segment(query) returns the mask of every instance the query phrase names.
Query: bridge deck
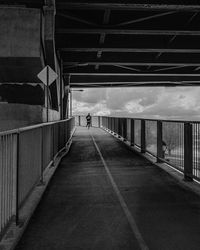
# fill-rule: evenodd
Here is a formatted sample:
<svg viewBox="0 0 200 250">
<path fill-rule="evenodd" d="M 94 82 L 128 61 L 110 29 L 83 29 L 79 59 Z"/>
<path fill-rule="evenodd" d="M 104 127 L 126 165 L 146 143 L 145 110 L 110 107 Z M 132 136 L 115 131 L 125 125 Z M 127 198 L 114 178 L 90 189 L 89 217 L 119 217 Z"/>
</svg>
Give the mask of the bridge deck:
<svg viewBox="0 0 200 250">
<path fill-rule="evenodd" d="M 182 250 L 199 250 L 200 246 L 199 230 L 200 226 L 200 200 L 198 196 L 178 185 L 174 179 L 162 170 L 130 151 L 119 141 L 100 129 L 91 128 L 88 132 L 87 128 L 77 128 L 70 153 L 62 161 L 45 194 L 34 214 L 23 236 L 16 249 L 41 250 L 90 249 L 125 249 Z"/>
</svg>

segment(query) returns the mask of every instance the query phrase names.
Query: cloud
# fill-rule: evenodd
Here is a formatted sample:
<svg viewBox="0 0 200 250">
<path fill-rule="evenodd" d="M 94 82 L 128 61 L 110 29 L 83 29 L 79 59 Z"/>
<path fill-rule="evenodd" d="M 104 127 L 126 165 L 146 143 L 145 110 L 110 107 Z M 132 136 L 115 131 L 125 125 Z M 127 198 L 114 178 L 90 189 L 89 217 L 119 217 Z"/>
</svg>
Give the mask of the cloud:
<svg viewBox="0 0 200 250">
<path fill-rule="evenodd" d="M 73 99 L 80 102 L 83 102 L 91 104 L 95 104 L 101 102 L 101 101 L 106 99 L 106 89 L 102 89 L 104 88 L 100 89 L 86 89 L 82 92 L 75 91 L 71 92 L 73 93 Z"/>
<path fill-rule="evenodd" d="M 74 92 L 73 100 L 74 113 L 79 114 L 85 114 L 89 112 L 94 115 L 104 115 L 130 117 L 138 117 L 172 119 L 200 120 L 200 87 L 175 87 L 171 88 L 165 87 L 154 87 L 150 88 L 140 87 L 136 88 L 120 88 L 98 89 L 87 89 L 83 92 Z"/>
</svg>

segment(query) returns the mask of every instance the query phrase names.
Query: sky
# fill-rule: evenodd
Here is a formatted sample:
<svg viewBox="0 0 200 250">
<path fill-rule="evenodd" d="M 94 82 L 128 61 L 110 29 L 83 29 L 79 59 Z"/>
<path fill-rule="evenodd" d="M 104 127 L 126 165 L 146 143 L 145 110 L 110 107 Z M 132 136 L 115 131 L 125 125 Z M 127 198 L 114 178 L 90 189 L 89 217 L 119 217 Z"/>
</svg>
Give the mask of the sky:
<svg viewBox="0 0 200 250">
<path fill-rule="evenodd" d="M 195 120 L 200 121 L 200 87 L 131 87 L 127 88 L 98 88 L 84 89 L 84 92 L 73 91 L 73 115 L 86 115 L 87 113 L 91 113 L 91 115 L 100 115 L 118 117 L 133 117 L 138 118 L 161 119 Z"/>
</svg>

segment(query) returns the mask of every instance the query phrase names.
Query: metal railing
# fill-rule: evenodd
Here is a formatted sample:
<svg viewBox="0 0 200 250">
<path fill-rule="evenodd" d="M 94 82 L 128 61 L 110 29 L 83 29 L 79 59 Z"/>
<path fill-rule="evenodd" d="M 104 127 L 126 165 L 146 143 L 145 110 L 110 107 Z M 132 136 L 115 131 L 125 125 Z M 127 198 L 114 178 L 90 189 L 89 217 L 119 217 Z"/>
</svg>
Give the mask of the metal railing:
<svg viewBox="0 0 200 250">
<path fill-rule="evenodd" d="M 185 121 L 159 120 L 126 118 L 106 117 L 101 117 L 100 120 L 101 121 L 100 125 L 121 137 L 125 140 L 129 141 L 131 145 L 139 149 L 141 153 L 148 153 L 156 157 L 158 162 L 165 162 L 183 173 L 186 180 L 191 180 L 194 178 L 200 181 L 200 122 L 192 121 Z"/>
<path fill-rule="evenodd" d="M 43 182 L 43 174 L 47 167 L 54 163 L 55 158 L 60 151 L 65 148 L 66 144 L 71 138 L 75 124 L 75 119 L 71 117 L 71 119 L 31 126 L 10 131 L 2 132 L 0 134 L 0 239 L 8 226 L 14 219 L 17 224 L 20 214 L 20 210 L 31 192 L 36 185 Z"/>
</svg>

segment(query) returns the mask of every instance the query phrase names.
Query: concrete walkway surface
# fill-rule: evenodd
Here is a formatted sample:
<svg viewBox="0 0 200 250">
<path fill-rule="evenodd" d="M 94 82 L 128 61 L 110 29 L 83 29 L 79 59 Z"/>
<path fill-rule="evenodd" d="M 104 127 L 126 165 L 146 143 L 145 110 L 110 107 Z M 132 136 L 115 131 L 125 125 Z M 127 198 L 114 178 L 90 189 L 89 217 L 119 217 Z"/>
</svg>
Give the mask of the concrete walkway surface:
<svg viewBox="0 0 200 250">
<path fill-rule="evenodd" d="M 184 189 L 167 173 L 131 151 L 121 142 L 103 130 L 95 128 L 89 129 L 78 127 L 73 138 L 73 143 L 69 153 L 61 162 L 27 228 L 16 249 L 21 250 L 40 250 L 91 249 L 107 250 L 116 249 L 149 250 L 200 250 L 200 198 L 191 191 Z"/>
</svg>

